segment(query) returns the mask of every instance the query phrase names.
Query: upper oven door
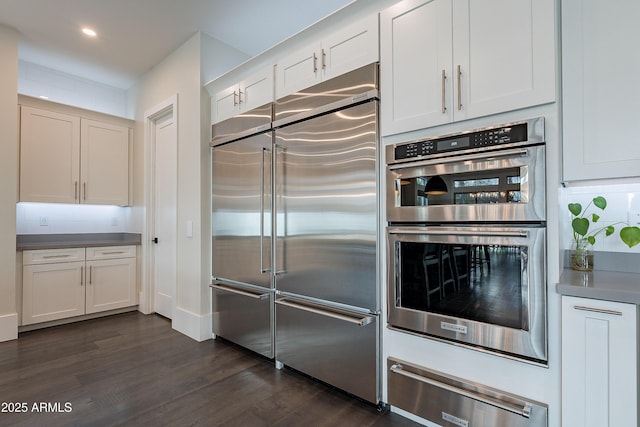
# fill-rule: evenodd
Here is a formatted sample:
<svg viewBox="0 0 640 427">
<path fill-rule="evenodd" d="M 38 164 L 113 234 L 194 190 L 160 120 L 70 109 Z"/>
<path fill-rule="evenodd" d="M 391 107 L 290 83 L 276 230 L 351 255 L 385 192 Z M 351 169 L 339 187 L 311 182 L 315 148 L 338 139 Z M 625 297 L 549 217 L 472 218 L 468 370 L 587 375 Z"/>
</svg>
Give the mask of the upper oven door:
<svg viewBox="0 0 640 427">
<path fill-rule="evenodd" d="M 536 145 L 517 148 L 490 151 L 402 163 L 388 164 L 386 174 L 387 200 L 387 222 L 540 222 L 546 220 L 545 207 L 545 145 Z M 388 146 L 387 160 L 393 157 L 393 146 Z"/>
</svg>

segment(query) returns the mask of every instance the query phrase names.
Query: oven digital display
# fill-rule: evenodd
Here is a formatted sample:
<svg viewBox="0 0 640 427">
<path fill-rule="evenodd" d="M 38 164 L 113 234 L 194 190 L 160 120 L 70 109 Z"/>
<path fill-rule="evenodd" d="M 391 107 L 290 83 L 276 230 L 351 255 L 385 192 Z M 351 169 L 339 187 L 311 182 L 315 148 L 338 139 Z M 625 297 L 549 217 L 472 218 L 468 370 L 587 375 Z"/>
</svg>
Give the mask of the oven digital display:
<svg viewBox="0 0 640 427">
<path fill-rule="evenodd" d="M 470 140 L 468 136 L 466 137 L 461 137 L 443 140 L 437 141 L 437 149 L 440 153 L 440 151 L 446 151 L 453 150 L 470 147 Z"/>
</svg>

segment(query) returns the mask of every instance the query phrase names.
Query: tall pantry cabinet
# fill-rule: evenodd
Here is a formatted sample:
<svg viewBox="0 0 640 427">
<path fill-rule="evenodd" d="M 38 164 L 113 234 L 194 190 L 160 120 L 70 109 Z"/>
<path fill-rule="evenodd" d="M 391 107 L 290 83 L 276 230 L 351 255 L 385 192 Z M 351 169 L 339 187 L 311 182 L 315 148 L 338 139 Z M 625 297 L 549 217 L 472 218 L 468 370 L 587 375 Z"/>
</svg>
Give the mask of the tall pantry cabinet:
<svg viewBox="0 0 640 427">
<path fill-rule="evenodd" d="M 532 106 L 555 101 L 555 15 L 554 0 L 484 0 L 480 2 L 469 0 L 405 0 L 383 11 L 380 18 L 381 38 L 381 51 L 382 135 L 389 135 Z"/>
<path fill-rule="evenodd" d="M 27 105 L 21 105 L 20 142 L 20 202 L 78 203 L 114 205 L 124 206 L 129 204 L 129 154 L 130 128 L 117 123 L 95 120 L 64 112 L 39 108 Z"/>
</svg>

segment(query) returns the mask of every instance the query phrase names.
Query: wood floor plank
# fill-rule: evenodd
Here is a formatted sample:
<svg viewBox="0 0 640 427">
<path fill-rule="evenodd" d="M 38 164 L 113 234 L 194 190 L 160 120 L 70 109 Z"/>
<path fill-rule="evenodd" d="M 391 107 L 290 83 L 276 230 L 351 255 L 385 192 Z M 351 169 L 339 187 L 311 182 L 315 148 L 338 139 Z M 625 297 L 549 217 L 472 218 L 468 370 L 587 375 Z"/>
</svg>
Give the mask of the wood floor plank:
<svg viewBox="0 0 640 427">
<path fill-rule="evenodd" d="M 289 369 L 277 370 L 272 361 L 220 339 L 197 342 L 173 330 L 169 321 L 163 317 L 132 312 L 108 317 L 22 333 L 18 340 L 0 343 L 0 402 L 27 403 L 27 413 L 0 413 L 0 426 L 115 426 L 291 426 L 412 426 L 417 424 L 395 414 L 378 412 L 377 408 Z M 41 403 L 45 403 L 45 413 L 34 410 Z M 71 411 L 65 413 L 65 405 L 70 405 Z"/>
</svg>

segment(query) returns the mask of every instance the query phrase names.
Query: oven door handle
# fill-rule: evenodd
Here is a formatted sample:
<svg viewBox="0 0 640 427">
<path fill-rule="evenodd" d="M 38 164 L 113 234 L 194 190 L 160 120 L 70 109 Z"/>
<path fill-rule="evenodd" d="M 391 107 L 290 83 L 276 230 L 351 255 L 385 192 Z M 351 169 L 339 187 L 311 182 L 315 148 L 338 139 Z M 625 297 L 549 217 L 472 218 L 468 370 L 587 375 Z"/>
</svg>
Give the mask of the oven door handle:
<svg viewBox="0 0 640 427">
<path fill-rule="evenodd" d="M 388 165 L 389 170 L 405 169 L 408 167 L 416 167 L 438 165 L 448 163 L 457 163 L 472 160 L 486 160 L 498 158 L 510 158 L 527 157 L 531 154 L 529 148 L 514 149 L 499 151 L 493 151 L 470 154 L 458 156 L 454 156 L 413 162 L 407 163 L 409 162 Z"/>
<path fill-rule="evenodd" d="M 472 231 L 462 230 L 453 230 L 449 229 L 443 230 L 439 230 L 420 228 L 413 229 L 409 228 L 403 228 L 401 229 L 389 229 L 388 234 L 404 234 L 427 235 L 450 235 L 492 237 L 490 236 L 506 237 L 529 238 L 529 231 Z"/>
</svg>

